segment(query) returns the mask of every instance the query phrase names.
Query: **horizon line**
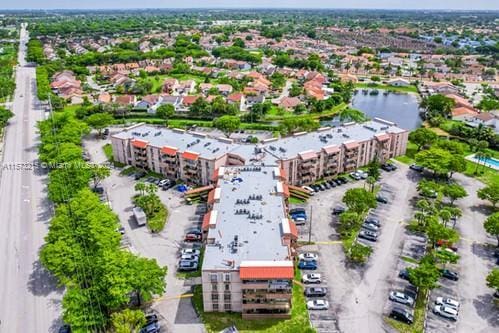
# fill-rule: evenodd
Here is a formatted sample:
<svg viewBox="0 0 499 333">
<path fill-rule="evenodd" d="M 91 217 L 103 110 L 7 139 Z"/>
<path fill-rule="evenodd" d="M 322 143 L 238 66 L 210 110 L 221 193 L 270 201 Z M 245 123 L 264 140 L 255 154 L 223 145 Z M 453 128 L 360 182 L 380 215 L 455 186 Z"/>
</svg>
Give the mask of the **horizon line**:
<svg viewBox="0 0 499 333">
<path fill-rule="evenodd" d="M 257 9 L 290 10 L 364 10 L 368 11 L 373 10 L 400 11 L 421 11 L 454 12 L 491 12 L 499 11 L 499 8 L 495 9 L 478 9 L 452 8 L 448 9 L 442 8 L 388 8 L 384 7 L 368 8 L 336 7 L 269 7 L 261 6 L 253 7 L 249 6 L 235 7 L 187 7 L 160 7 L 154 6 L 152 7 L 133 7 L 99 8 L 84 8 L 86 7 L 78 8 L 79 7 L 71 8 L 44 8 L 40 7 L 24 8 L 10 8 L 6 9 L 0 8 L 0 12 L 5 11 L 10 11 L 19 10 L 23 11 L 28 10 L 53 11 L 76 10 L 112 11 L 113 10 L 151 10 L 155 9 L 172 10 L 247 10 Z"/>
</svg>

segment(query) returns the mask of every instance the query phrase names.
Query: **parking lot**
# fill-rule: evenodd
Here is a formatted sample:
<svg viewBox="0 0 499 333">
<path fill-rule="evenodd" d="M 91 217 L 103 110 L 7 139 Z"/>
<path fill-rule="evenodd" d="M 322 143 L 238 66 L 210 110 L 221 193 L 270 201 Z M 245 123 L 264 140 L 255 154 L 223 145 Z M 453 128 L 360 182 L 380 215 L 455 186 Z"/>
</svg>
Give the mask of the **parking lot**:
<svg viewBox="0 0 499 333">
<path fill-rule="evenodd" d="M 186 230 L 191 227 L 197 225 L 202 222 L 203 207 L 184 205 L 181 194 L 171 189 L 166 191 L 158 190 L 157 194 L 169 210 L 169 218 L 164 230 L 157 234 L 153 234 L 145 227 L 138 227 L 132 215 L 132 197 L 135 193 L 134 186 L 136 182 L 132 176 L 121 176 L 118 169 L 111 169 L 111 176 L 103 180 L 103 186 L 111 207 L 118 216 L 124 229 L 124 241 L 122 245 L 129 248 L 133 252 L 145 257 L 156 259 L 161 266 L 168 266 L 168 272 L 166 278 L 166 291 L 164 295 L 153 303 L 152 308 L 158 312 L 162 327 L 169 332 L 186 332 L 190 333 L 205 332 L 204 327 L 191 305 L 190 297 L 192 284 L 198 282 L 176 278 L 176 268 L 179 258 L 179 252 Z M 89 153 L 93 163 L 102 163 L 107 161 L 102 149 L 107 140 L 97 140 L 93 138 L 84 141 L 85 148 Z"/>
<path fill-rule="evenodd" d="M 337 330 L 345 332 L 384 332 L 388 329 L 382 318 L 383 312 L 391 285 L 391 281 L 397 274 L 397 263 L 401 252 L 404 232 L 403 222 L 408 220 L 413 215 L 409 200 L 414 196 L 416 179 L 406 166 L 400 164 L 398 170 L 391 172 L 382 172 L 382 176 L 380 181 L 382 194 L 389 199 L 389 204 L 379 204 L 377 209 L 372 211 L 372 215 L 378 218 L 382 224 L 382 229 L 377 242 L 372 244 L 373 253 L 364 267 L 354 266 L 347 263 L 344 256 L 341 242 L 335 228 L 335 221 L 331 214 L 332 208 L 338 205 L 342 205 L 341 200 L 346 189 L 364 186 L 364 181 L 351 181 L 345 185 L 316 193 L 305 206 L 309 216 L 312 209 L 312 224 L 311 239 L 315 244 L 303 246 L 301 250 L 319 253 L 318 268 L 316 272 L 322 274 L 324 281 L 323 285 L 329 289 L 328 299 L 330 303 L 329 311 L 323 311 L 319 314 L 312 314 L 311 319 L 313 326 L 324 332 L 333 332 Z M 300 240 L 307 241 L 310 228 L 310 222 L 303 226 L 299 226 Z"/>
</svg>

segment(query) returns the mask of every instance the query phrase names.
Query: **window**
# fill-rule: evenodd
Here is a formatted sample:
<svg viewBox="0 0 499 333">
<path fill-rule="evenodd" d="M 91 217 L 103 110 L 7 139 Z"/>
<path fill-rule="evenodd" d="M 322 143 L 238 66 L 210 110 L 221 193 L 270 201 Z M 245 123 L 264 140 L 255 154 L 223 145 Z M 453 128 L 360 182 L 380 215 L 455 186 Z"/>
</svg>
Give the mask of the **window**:
<svg viewBox="0 0 499 333">
<path fill-rule="evenodd" d="M 230 291 L 230 284 L 226 283 L 224 286 L 224 290 L 226 291 Z"/>
<path fill-rule="evenodd" d="M 227 311 L 231 311 L 231 305 L 230 303 L 226 303 L 225 305 L 224 303 L 224 310 Z"/>
<path fill-rule="evenodd" d="M 229 293 L 224 293 L 224 301 L 230 301 L 231 299 L 231 294 Z"/>
<path fill-rule="evenodd" d="M 217 303 L 213 303 L 212 307 L 213 309 L 213 311 L 219 311 L 219 304 Z"/>
<path fill-rule="evenodd" d="M 217 274 L 211 274 L 209 275 L 210 281 L 211 282 L 213 283 L 214 281 L 216 284 L 217 280 L 217 276 L 218 278 Z"/>
<path fill-rule="evenodd" d="M 217 291 L 218 290 L 218 286 L 217 283 L 213 283 L 211 284 L 212 288 L 213 291 Z"/>
<path fill-rule="evenodd" d="M 211 296 L 212 301 L 218 301 L 219 297 L 218 293 L 212 293 Z"/>
<path fill-rule="evenodd" d="M 228 273 L 224 274 L 224 282 L 230 282 L 231 278 L 230 280 L 230 274 L 226 274 Z"/>
</svg>

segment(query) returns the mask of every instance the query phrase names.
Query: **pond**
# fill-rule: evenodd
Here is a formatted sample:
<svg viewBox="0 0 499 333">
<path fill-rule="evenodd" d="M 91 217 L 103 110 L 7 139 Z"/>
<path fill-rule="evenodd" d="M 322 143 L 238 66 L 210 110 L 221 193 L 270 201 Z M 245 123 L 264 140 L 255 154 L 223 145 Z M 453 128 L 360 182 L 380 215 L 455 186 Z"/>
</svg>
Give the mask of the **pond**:
<svg viewBox="0 0 499 333">
<path fill-rule="evenodd" d="M 420 113 L 419 102 L 416 94 L 408 93 L 402 93 L 386 92 L 382 90 L 378 90 L 378 94 L 373 93 L 372 89 L 358 90 L 354 96 L 352 102 L 352 108 L 360 110 L 365 113 L 367 117 L 372 119 L 376 117 L 381 118 L 396 123 L 399 127 L 410 130 L 416 129 L 421 125 L 422 121 L 419 114 Z M 338 125 L 339 121 L 336 119 L 322 121 L 320 125 Z"/>
</svg>

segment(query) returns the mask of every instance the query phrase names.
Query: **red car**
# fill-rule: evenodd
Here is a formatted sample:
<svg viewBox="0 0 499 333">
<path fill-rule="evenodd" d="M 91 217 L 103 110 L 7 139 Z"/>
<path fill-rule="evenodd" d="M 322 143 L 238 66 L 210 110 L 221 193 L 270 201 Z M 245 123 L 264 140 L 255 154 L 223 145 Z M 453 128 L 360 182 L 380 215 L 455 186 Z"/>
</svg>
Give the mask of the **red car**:
<svg viewBox="0 0 499 333">
<path fill-rule="evenodd" d="M 194 242 L 201 241 L 202 237 L 201 235 L 193 233 L 187 233 L 184 239 L 186 241 L 190 242 Z"/>
<path fill-rule="evenodd" d="M 456 252 L 458 251 L 457 245 L 456 247 L 453 243 L 452 243 L 446 240 L 438 240 L 436 244 L 438 248 L 439 247 L 445 247 L 450 249 Z"/>
</svg>

